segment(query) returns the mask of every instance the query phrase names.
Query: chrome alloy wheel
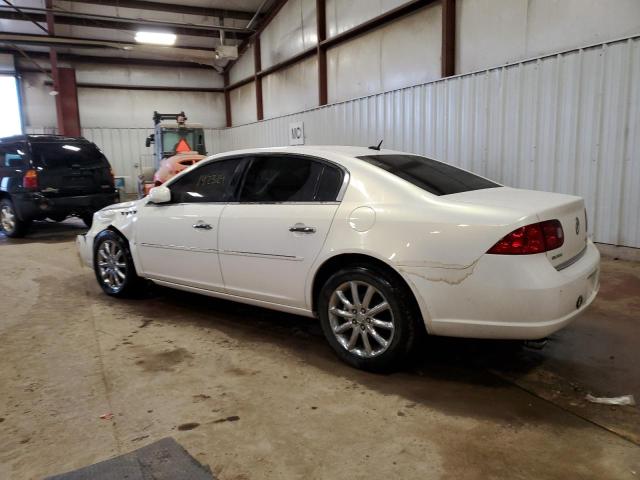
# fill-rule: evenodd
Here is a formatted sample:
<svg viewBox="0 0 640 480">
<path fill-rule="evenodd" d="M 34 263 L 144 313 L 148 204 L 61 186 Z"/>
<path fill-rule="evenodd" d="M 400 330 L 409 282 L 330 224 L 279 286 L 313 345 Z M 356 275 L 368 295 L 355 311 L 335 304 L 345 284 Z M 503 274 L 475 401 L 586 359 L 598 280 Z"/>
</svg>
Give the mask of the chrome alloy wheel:
<svg viewBox="0 0 640 480">
<path fill-rule="evenodd" d="M 378 356 L 387 350 L 393 339 L 395 330 L 394 315 L 387 300 L 377 288 L 363 281 L 350 281 L 340 285 L 332 294 L 329 301 L 329 319 L 331 328 L 340 345 L 349 352 L 360 357 L 367 358 Z"/>
<path fill-rule="evenodd" d="M 15 214 L 13 210 L 10 205 L 4 204 L 0 211 L 0 222 L 4 231 L 8 233 L 12 233 L 15 229 L 16 225 L 16 221 Z"/>
<path fill-rule="evenodd" d="M 118 292 L 123 286 L 126 279 L 127 270 L 127 266 L 125 257 L 125 253 L 122 247 L 112 240 L 106 240 L 99 246 L 97 264 L 99 271 L 100 278 L 105 286 L 114 292 Z"/>
</svg>

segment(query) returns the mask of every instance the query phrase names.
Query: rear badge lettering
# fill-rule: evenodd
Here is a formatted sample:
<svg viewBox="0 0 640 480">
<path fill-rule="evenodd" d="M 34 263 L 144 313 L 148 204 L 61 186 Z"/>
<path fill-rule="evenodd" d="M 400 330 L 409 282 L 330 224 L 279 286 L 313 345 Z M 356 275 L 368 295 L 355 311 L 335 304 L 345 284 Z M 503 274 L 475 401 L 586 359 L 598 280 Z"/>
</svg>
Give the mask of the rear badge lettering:
<svg viewBox="0 0 640 480">
<path fill-rule="evenodd" d="M 552 255 L 552 260 L 555 260 L 563 256 L 563 254 L 561 253 L 559 253 L 557 254 L 553 256 Z"/>
</svg>

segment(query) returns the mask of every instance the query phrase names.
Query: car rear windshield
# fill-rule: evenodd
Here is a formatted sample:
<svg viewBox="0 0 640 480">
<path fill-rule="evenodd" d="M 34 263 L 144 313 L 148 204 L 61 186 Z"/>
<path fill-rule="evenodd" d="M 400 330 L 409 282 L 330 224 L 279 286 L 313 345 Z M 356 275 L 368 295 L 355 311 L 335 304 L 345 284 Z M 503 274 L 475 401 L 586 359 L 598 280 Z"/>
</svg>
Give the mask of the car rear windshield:
<svg viewBox="0 0 640 480">
<path fill-rule="evenodd" d="M 498 187 L 501 185 L 466 171 L 450 165 L 424 157 L 415 155 L 391 154 L 371 155 L 357 157 L 362 160 L 397 176 L 435 195 L 445 195 L 475 190 Z"/>
<path fill-rule="evenodd" d="M 33 159 L 36 165 L 49 168 L 95 168 L 102 167 L 109 168 L 108 162 L 100 150 L 93 143 L 71 143 L 53 142 L 51 143 L 33 143 L 32 146 Z"/>
</svg>

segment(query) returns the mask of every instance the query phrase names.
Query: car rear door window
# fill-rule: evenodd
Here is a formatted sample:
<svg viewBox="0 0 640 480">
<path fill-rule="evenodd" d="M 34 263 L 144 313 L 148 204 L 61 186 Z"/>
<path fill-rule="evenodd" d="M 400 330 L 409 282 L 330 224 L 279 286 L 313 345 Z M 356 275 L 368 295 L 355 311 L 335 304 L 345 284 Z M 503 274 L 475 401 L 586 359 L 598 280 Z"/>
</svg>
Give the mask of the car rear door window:
<svg viewBox="0 0 640 480">
<path fill-rule="evenodd" d="M 5 145 L 0 145 L 0 166 L 10 168 L 17 168 L 24 167 L 26 164 L 25 153 L 26 147 L 21 144 L 9 144 Z"/>
<path fill-rule="evenodd" d="M 315 202 L 335 201 L 342 182 L 342 172 L 337 168 L 324 163 L 300 156 L 276 155 L 255 157 L 245 177 L 239 201 L 246 203 Z"/>
<path fill-rule="evenodd" d="M 447 164 L 421 156 L 400 154 L 387 154 L 383 155 L 370 155 L 357 157 L 370 164 L 380 168 L 401 178 L 424 190 L 439 196 L 481 189 L 500 187 L 501 185 L 469 172 Z"/>
<path fill-rule="evenodd" d="M 214 161 L 196 168 L 178 179 L 169 185 L 171 193 L 172 203 L 219 202 L 225 202 L 229 201 L 233 198 L 234 184 L 234 179 L 243 162 L 242 159 L 236 158 L 226 160 Z"/>
<path fill-rule="evenodd" d="M 317 188 L 315 200 L 322 202 L 330 202 L 336 200 L 342 186 L 344 175 L 342 171 L 334 166 L 324 165 Z"/>
</svg>

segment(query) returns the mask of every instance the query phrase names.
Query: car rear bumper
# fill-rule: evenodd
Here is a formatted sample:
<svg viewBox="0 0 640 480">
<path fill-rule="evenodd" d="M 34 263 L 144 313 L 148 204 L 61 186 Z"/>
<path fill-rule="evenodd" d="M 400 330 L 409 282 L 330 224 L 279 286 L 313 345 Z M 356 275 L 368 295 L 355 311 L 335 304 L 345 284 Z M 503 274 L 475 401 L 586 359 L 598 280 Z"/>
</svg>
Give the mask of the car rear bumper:
<svg viewBox="0 0 640 480">
<path fill-rule="evenodd" d="M 516 256 L 500 255 L 484 255 L 471 267 L 462 270 L 435 268 L 428 269 L 406 268 L 400 271 L 421 298 L 421 303 L 429 312 L 423 312 L 427 329 L 430 334 L 474 338 L 516 339 L 537 339 L 545 337 L 567 325 L 587 308 L 595 298 L 599 289 L 599 268 L 600 254 L 592 242 L 588 241 L 585 253 L 574 263 L 559 271 L 554 268 L 544 254 Z"/>
<path fill-rule="evenodd" d="M 114 192 L 64 197 L 47 197 L 39 193 L 25 193 L 12 196 L 17 215 L 20 219 L 25 220 L 44 218 L 50 215 L 54 215 L 89 212 L 94 212 L 114 203 L 119 202 L 119 193 Z"/>
</svg>

